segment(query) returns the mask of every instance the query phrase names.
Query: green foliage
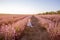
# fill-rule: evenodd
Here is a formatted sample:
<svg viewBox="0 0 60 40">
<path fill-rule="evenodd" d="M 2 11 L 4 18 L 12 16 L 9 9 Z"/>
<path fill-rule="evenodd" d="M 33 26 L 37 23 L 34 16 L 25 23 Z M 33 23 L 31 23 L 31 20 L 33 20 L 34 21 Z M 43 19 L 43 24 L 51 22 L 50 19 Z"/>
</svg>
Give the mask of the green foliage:
<svg viewBox="0 0 60 40">
<path fill-rule="evenodd" d="M 4 36 L 2 35 L 0 35 L 0 40 L 4 40 Z"/>
<path fill-rule="evenodd" d="M 56 12 L 58 13 L 59 14 L 60 14 L 60 10 Z"/>
<path fill-rule="evenodd" d="M 46 14 L 52 14 L 50 15 L 55 14 L 60 14 L 60 10 L 59 10 L 55 12 L 54 11 L 42 13 L 41 14 L 45 15 Z M 40 13 L 38 14 L 39 16 L 40 14 Z"/>
</svg>

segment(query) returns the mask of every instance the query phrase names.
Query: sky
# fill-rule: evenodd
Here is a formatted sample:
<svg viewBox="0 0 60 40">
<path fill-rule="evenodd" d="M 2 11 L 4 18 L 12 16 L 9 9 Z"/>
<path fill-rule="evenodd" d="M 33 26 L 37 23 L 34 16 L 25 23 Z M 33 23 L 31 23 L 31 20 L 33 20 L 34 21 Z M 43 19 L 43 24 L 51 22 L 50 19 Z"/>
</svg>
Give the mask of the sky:
<svg viewBox="0 0 60 40">
<path fill-rule="evenodd" d="M 51 11 L 55 11 L 60 10 L 60 0 L 0 0 L 0 13 L 5 13 L 9 14 L 7 13 L 12 14 L 36 14 L 45 12 L 49 11 L 47 12 Z"/>
</svg>

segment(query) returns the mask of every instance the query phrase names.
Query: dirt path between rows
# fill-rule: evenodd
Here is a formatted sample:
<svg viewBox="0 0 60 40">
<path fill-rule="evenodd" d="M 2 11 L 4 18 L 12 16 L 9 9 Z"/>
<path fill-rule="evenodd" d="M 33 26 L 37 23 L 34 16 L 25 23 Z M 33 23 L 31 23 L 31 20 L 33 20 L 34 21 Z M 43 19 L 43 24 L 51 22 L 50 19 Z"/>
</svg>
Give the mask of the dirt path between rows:
<svg viewBox="0 0 60 40">
<path fill-rule="evenodd" d="M 50 40 L 51 39 L 51 40 L 60 40 L 60 15 L 34 15 L 33 17 L 32 15 L 0 15 L 0 38 L 1 40 L 16 40 L 17 39 L 17 40 L 20 40 L 18 38 L 23 38 L 21 40 Z M 33 27 L 28 27 L 27 24 L 29 19 L 31 20 L 31 23 Z M 43 29 L 43 32 L 41 31 Z M 24 35 L 22 36 L 22 34 Z M 50 36 L 50 38 L 48 36 Z M 33 37 L 31 38 L 31 37 Z M 46 29 L 46 30 L 45 30 Z M 43 35 L 44 34 L 44 35 Z M 40 35 L 40 36 L 39 35 Z M 26 37 L 26 38 L 25 38 Z M 47 38 L 48 37 L 48 38 Z M 52 37 L 52 38 L 51 37 Z M 3 39 L 4 38 L 4 39 Z M 44 39 L 43 39 L 44 38 Z"/>
</svg>

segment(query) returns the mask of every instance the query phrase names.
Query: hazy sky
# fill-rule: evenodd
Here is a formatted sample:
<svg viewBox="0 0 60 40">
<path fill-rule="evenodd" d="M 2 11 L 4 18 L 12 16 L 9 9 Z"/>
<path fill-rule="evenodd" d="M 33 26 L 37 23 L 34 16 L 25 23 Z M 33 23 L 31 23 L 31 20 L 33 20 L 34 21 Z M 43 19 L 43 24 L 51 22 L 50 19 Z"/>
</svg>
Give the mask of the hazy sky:
<svg viewBox="0 0 60 40">
<path fill-rule="evenodd" d="M 14 13 L 23 14 L 27 13 L 25 14 L 31 13 L 32 14 L 33 13 L 34 14 L 47 11 L 55 11 L 60 10 L 60 0 L 0 0 L 0 13 Z"/>
</svg>

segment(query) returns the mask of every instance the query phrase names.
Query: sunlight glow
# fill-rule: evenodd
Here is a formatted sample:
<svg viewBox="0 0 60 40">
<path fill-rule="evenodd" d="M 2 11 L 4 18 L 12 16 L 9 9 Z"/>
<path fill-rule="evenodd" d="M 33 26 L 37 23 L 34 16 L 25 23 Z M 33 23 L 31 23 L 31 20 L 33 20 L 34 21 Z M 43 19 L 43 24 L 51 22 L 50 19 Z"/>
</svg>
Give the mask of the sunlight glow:
<svg viewBox="0 0 60 40">
<path fill-rule="evenodd" d="M 58 0 L 0 0 L 0 14 L 3 14 L 1 13 L 6 14 L 36 14 L 45 12 L 52 11 L 60 10 L 60 4 L 59 6 L 60 1 Z"/>
<path fill-rule="evenodd" d="M 6 6 L 2 5 L 0 7 L 0 13 L 6 13 L 7 14 L 8 13 L 13 14 L 11 13 L 16 14 L 37 14 L 36 10 L 33 8 L 25 6 L 18 6 L 17 3 L 15 7 L 15 5 L 4 5 Z"/>
</svg>

